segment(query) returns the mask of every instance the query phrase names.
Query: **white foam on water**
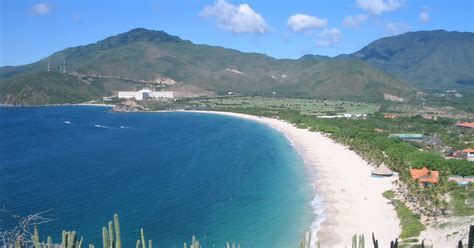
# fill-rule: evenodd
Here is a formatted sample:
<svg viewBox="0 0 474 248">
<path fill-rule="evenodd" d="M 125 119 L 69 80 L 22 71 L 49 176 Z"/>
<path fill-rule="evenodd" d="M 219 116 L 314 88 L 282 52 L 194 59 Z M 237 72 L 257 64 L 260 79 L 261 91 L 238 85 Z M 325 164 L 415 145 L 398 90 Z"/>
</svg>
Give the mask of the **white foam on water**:
<svg viewBox="0 0 474 248">
<path fill-rule="evenodd" d="M 95 123 L 94 127 L 101 128 L 110 129 L 114 129 L 114 127 L 107 126 L 96 124 Z"/>
</svg>

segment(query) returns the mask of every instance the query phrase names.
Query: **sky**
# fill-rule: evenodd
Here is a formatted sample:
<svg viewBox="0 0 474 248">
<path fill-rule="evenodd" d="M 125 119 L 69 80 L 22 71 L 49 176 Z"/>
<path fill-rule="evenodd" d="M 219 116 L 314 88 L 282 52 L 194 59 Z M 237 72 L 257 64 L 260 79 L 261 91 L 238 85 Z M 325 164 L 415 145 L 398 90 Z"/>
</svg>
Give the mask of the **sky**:
<svg viewBox="0 0 474 248">
<path fill-rule="evenodd" d="M 272 0 L 143 0 L 49 0 L 41 1 L 19 0 L 0 0 L 0 66 L 29 64 L 66 48 L 93 43 L 110 36 L 125 32 L 138 27 L 164 31 L 195 43 L 221 46 L 247 52 L 263 53 L 276 58 L 298 58 L 305 54 L 313 54 L 333 56 L 355 52 L 375 40 L 383 37 L 396 35 L 410 31 L 443 29 L 451 31 L 474 32 L 474 0 Z"/>
</svg>

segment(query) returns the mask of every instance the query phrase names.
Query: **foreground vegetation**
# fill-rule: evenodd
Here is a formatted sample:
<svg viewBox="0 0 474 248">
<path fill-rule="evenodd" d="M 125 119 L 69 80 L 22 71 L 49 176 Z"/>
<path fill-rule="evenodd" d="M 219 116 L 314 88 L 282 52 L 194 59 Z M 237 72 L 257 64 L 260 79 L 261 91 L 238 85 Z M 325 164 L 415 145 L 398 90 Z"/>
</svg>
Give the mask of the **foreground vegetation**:
<svg viewBox="0 0 474 248">
<path fill-rule="evenodd" d="M 5 248 L 69 248 L 76 248 L 87 247 L 84 243 L 84 238 L 79 236 L 75 231 L 63 231 L 61 237 L 61 243 L 54 243 L 51 236 L 47 237 L 46 242 L 41 240 L 37 224 L 42 224 L 50 221 L 39 214 L 34 214 L 21 219 L 17 214 L 13 216 L 18 220 L 19 225 L 10 230 L 4 230 L 0 229 L 0 247 Z M 122 248 L 122 236 L 119 218 L 115 213 L 113 220 L 108 222 L 107 227 L 102 227 L 102 248 Z M 317 241 L 312 240 L 313 236 L 309 230 L 303 234 L 300 243 L 299 248 L 308 248 L 315 247 L 320 248 L 321 244 Z M 140 229 L 140 237 L 137 238 L 135 248 L 153 248 L 153 243 L 151 239 L 147 240 L 143 228 Z M 352 238 L 352 248 L 366 248 L 366 243 L 364 235 L 355 235 Z M 182 247 L 187 248 L 202 248 L 201 244 L 193 234 L 189 247 L 186 241 Z M 468 247 L 472 247 L 474 240 L 474 227 L 472 224 L 469 231 Z M 227 242 L 224 248 L 241 248 L 240 244 L 235 242 L 231 243 Z M 374 248 L 380 248 L 375 235 L 372 232 L 372 244 Z M 390 248 L 399 248 L 398 238 L 391 242 Z M 423 241 L 420 245 L 413 246 L 418 247 L 425 248 Z M 88 248 L 95 248 L 95 245 L 89 243 Z M 463 248 L 461 240 L 457 246 Z M 402 243 L 400 247 L 406 247 Z M 392 193 L 386 192 L 387 196 Z"/>
</svg>

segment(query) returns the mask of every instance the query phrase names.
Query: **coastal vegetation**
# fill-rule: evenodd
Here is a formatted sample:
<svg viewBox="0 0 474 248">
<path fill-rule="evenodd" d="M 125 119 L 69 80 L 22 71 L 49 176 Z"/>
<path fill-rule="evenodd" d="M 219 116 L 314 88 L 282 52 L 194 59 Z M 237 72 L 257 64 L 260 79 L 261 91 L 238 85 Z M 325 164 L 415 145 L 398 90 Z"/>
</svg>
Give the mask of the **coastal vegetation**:
<svg viewBox="0 0 474 248">
<path fill-rule="evenodd" d="M 420 220 L 420 216 L 412 213 L 409 208 L 406 207 L 403 202 L 395 198 L 395 192 L 389 190 L 383 193 L 383 195 L 385 198 L 389 199 L 394 206 L 397 213 L 397 215 L 400 220 L 402 231 L 399 238 L 405 239 L 413 237 L 418 237 L 422 231 L 427 228 L 422 224 Z"/>
<path fill-rule="evenodd" d="M 452 199 L 452 203 L 453 213 L 458 216 L 470 216 L 474 215 L 474 189 L 471 187 L 466 188 L 458 187 L 452 183 L 451 188 L 450 196 Z"/>
</svg>

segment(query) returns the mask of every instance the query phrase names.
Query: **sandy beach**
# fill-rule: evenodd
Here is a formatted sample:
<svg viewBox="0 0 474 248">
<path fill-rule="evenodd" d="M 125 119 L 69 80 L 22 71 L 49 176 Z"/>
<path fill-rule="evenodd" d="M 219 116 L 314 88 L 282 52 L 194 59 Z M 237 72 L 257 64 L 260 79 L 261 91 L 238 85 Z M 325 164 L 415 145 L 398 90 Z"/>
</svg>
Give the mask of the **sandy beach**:
<svg viewBox="0 0 474 248">
<path fill-rule="evenodd" d="M 315 170 L 316 177 L 314 181 L 315 188 L 323 203 L 323 213 L 320 217 L 321 227 L 316 222 L 313 230 L 317 231 L 316 236 L 320 240 L 322 247 L 350 247 L 353 234 L 365 234 L 367 246 L 371 241 L 371 232 L 375 233 L 381 247 L 388 247 L 391 240 L 395 239 L 401 232 L 398 219 L 392 205 L 381 195 L 384 191 L 394 188 L 392 182 L 397 178 L 379 178 L 371 177 L 372 167 L 357 154 L 320 133 L 298 128 L 291 124 L 276 119 L 225 112 L 203 111 L 194 112 L 227 115 L 246 119 L 263 123 L 283 133 L 293 145 L 298 153 L 309 167 Z"/>
</svg>

